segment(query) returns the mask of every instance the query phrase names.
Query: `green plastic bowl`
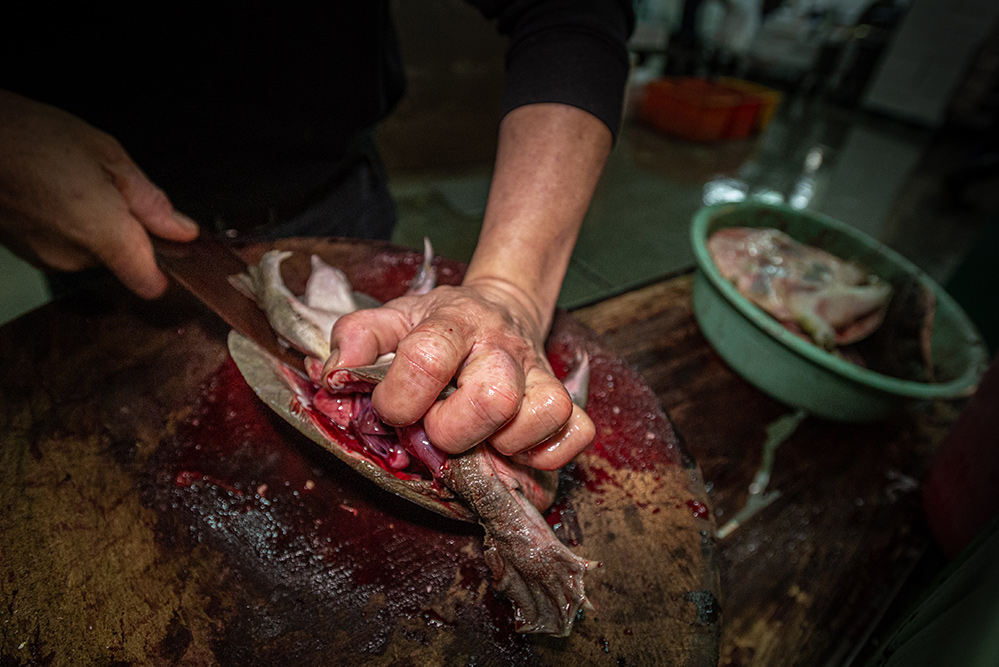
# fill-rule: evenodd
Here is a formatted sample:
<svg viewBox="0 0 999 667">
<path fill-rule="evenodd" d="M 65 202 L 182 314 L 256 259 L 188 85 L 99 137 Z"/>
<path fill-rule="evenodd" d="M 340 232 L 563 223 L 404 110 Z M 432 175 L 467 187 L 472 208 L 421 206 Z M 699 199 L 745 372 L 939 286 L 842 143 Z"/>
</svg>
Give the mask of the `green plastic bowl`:
<svg viewBox="0 0 999 667">
<path fill-rule="evenodd" d="M 703 207 L 693 218 L 690 234 L 698 265 L 694 280 L 693 305 L 697 323 L 713 348 L 740 376 L 777 400 L 827 419 L 850 422 L 870 422 L 888 417 L 915 401 L 961 398 L 973 393 L 988 364 L 988 353 L 979 333 L 957 303 L 939 286 L 912 263 L 874 239 L 845 224 L 820 214 L 769 204 L 746 202 Z M 907 275 L 914 276 L 937 295 L 932 348 L 937 383 L 919 382 L 896 378 L 852 364 L 789 332 L 781 324 L 742 295 L 716 268 L 705 243 L 714 232 L 727 227 L 772 227 L 783 231 L 799 242 L 816 246 L 844 259 L 854 261 L 881 278 L 892 282 Z"/>
</svg>

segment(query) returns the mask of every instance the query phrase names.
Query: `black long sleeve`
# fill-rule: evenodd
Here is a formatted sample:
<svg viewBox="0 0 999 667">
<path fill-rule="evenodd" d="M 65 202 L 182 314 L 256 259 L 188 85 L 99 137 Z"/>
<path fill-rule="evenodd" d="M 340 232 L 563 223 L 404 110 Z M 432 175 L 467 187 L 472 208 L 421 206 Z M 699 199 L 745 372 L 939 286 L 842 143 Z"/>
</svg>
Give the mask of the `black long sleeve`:
<svg viewBox="0 0 999 667">
<path fill-rule="evenodd" d="M 623 95 L 629 67 L 626 43 L 634 27 L 634 14 L 630 0 L 517 0 L 510 2 L 499 0 L 470 0 L 487 18 L 496 20 L 498 30 L 510 39 L 506 58 L 507 80 L 503 98 L 503 114 L 524 104 L 551 102 L 568 104 L 588 111 L 603 121 L 616 136 L 621 122 Z"/>
</svg>

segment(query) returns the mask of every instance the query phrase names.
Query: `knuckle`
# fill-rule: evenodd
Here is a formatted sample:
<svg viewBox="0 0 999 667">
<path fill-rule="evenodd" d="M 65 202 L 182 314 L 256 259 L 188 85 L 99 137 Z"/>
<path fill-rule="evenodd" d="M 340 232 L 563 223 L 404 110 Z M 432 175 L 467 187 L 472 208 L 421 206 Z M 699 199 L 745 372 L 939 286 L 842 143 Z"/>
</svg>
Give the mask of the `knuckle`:
<svg viewBox="0 0 999 667">
<path fill-rule="evenodd" d="M 542 443 L 567 431 L 573 412 L 573 405 L 566 395 L 557 392 L 550 396 L 544 396 L 542 400 L 535 394 L 529 404 L 525 401 L 518 413 L 516 422 L 511 424 L 509 429 L 504 429 L 492 442 L 493 446 L 504 455 L 511 456 Z"/>
<path fill-rule="evenodd" d="M 424 418 L 423 424 L 428 437 L 434 446 L 450 454 L 458 454 L 467 449 L 476 443 L 476 438 L 470 438 L 465 434 L 456 430 L 453 426 L 453 422 L 438 418 L 437 414 L 428 413 Z"/>
<path fill-rule="evenodd" d="M 150 183 L 146 187 L 140 188 L 135 195 L 138 205 L 144 209 L 153 212 L 169 215 L 173 211 L 173 207 L 165 192 L 160 188 Z"/>
<path fill-rule="evenodd" d="M 394 329 L 381 318 L 375 309 L 363 309 L 341 315 L 335 320 L 330 333 L 331 345 L 338 347 L 360 348 L 366 353 L 371 353 L 372 358 L 377 355 L 390 351 L 394 348 Z"/>
<path fill-rule="evenodd" d="M 460 394 L 456 393 L 443 403 L 450 403 L 448 410 L 437 412 L 432 420 L 429 414 L 425 421 L 427 431 L 435 445 L 451 453 L 457 453 L 488 438 L 517 414 L 520 403 L 518 398 L 508 393 L 492 390 L 487 387 L 472 387 L 464 386 Z"/>
<path fill-rule="evenodd" d="M 115 137 L 94 127 L 93 131 L 90 135 L 92 141 L 92 145 L 97 154 L 104 162 L 113 167 L 129 159 L 125 149 Z"/>
<path fill-rule="evenodd" d="M 476 416 L 484 426 L 494 430 L 513 419 L 517 414 L 521 406 L 521 399 L 508 392 L 501 391 L 498 388 L 480 385 L 475 393 L 469 397 L 469 402 Z"/>
<path fill-rule="evenodd" d="M 565 390 L 560 387 L 553 387 L 553 390 L 547 393 L 542 401 L 537 404 L 532 411 L 532 415 L 541 429 L 549 435 L 553 434 L 563 427 L 568 421 L 573 411 L 573 403 Z"/>
<path fill-rule="evenodd" d="M 397 352 L 397 362 L 417 371 L 420 375 L 429 380 L 432 385 L 442 387 L 450 381 L 460 361 L 460 352 L 449 338 L 433 330 L 414 331 L 399 344 Z"/>
<path fill-rule="evenodd" d="M 358 330 L 364 328 L 366 315 L 364 311 L 356 311 L 344 314 L 336 319 L 331 330 L 331 338 L 335 339 Z"/>
</svg>

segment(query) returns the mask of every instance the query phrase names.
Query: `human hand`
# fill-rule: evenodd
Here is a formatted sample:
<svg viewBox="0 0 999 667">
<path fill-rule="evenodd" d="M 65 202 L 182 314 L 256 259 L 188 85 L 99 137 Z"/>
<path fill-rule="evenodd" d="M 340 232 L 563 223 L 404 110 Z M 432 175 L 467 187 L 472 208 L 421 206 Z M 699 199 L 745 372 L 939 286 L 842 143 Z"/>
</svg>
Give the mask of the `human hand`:
<svg viewBox="0 0 999 667">
<path fill-rule="evenodd" d="M 177 241 L 190 241 L 198 236 L 197 224 L 175 210 L 164 193 L 149 181 L 114 138 L 69 113 L 6 91 L 0 91 L 0 188 L 0 241 L 32 264 L 62 271 L 75 271 L 104 263 L 128 288 L 146 299 L 161 295 L 169 283 L 156 264 L 149 234 Z"/>
<path fill-rule="evenodd" d="M 421 418 L 433 445 L 455 455 L 485 440 L 501 453 L 538 469 L 556 469 L 566 464 L 590 443 L 595 427 L 580 407 L 574 405 L 561 382 L 553 375 L 544 353 L 545 326 L 528 298 L 511 285 L 493 279 L 468 282 L 459 287 L 441 286 L 422 296 L 405 296 L 388 302 L 382 308 L 361 310 L 341 317 L 332 328 L 331 343 L 333 353 L 322 375 L 336 368 L 371 364 L 380 353 L 397 352 L 384 381 L 375 388 L 371 402 L 382 420 L 393 425 L 411 424 Z M 455 375 L 458 389 L 445 400 L 437 401 L 439 394 Z"/>
</svg>

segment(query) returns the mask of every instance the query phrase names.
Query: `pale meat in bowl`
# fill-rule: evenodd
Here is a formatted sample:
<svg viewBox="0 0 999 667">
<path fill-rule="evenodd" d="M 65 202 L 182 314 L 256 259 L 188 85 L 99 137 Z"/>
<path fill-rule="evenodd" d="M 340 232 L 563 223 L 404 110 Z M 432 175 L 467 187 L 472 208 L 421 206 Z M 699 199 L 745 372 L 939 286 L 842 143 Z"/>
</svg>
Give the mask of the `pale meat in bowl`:
<svg viewBox="0 0 999 667">
<path fill-rule="evenodd" d="M 733 283 L 741 293 L 776 318 L 790 330 L 828 349 L 862 340 L 878 329 L 883 322 L 893 291 L 891 285 L 857 265 L 843 260 L 818 248 L 797 242 L 785 233 L 771 228 L 734 227 L 718 230 L 708 240 L 708 249 L 721 274 Z"/>
<path fill-rule="evenodd" d="M 894 251 L 844 223 L 813 212 L 754 202 L 703 207 L 695 216 L 691 226 L 691 240 L 697 261 L 693 296 L 695 316 L 707 340 L 728 365 L 750 383 L 780 401 L 828 419 L 856 422 L 880 420 L 920 401 L 962 397 L 972 394 L 989 358 L 979 332 L 952 298 L 920 269 Z M 776 230 L 796 243 L 817 249 L 877 277 L 864 284 L 889 286 L 892 294 L 884 313 L 854 307 L 855 323 L 883 321 L 863 339 L 830 349 L 798 331 L 793 331 L 744 293 L 725 275 L 709 249 L 709 240 L 717 234 L 744 234 L 761 232 L 723 232 L 731 229 Z M 868 299 L 856 298 L 857 305 L 866 306 Z"/>
</svg>

